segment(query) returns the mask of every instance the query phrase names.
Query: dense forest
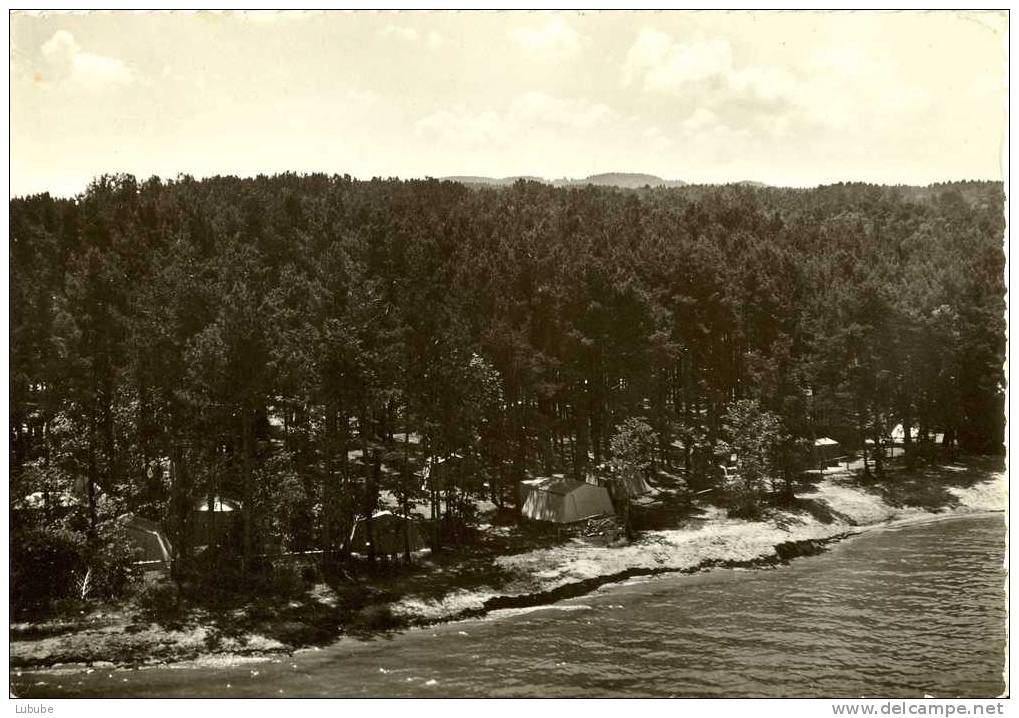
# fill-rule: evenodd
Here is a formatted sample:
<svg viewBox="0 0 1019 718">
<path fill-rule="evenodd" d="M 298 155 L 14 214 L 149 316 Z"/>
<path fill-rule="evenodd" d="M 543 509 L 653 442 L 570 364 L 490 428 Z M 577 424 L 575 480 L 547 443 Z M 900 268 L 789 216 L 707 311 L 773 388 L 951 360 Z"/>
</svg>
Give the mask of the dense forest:
<svg viewBox="0 0 1019 718">
<path fill-rule="evenodd" d="M 182 567 L 191 557 L 193 506 L 227 496 L 240 506 L 235 555 L 244 572 L 259 572 L 263 556 L 311 549 L 342 562 L 354 522 L 393 500 L 400 511 L 426 506 L 433 549 L 466 540 L 478 497 L 513 510 L 521 479 L 559 472 L 578 478 L 609 470 L 627 447 L 616 427 L 649 426 L 651 461 L 699 487 L 717 482 L 717 451 L 752 451 L 761 434 L 775 437 L 764 474 L 798 469 L 803 447 L 826 435 L 851 448 L 886 442 L 893 425 L 903 424 L 907 446 L 942 433 L 945 445 L 980 454 L 1003 451 L 1005 324 L 1003 187 L 998 183 L 956 183 L 919 188 L 845 184 L 798 190 L 736 185 L 662 188 L 555 187 L 523 179 L 508 187 L 469 187 L 450 181 L 354 180 L 348 176 L 286 176 L 138 181 L 129 176 L 102 176 L 74 200 L 39 195 L 10 202 L 10 475 L 15 584 L 20 560 L 67 551 L 86 558 L 98 590 L 115 592 L 123 576 L 119 520 L 129 514 L 164 525 Z"/>
</svg>

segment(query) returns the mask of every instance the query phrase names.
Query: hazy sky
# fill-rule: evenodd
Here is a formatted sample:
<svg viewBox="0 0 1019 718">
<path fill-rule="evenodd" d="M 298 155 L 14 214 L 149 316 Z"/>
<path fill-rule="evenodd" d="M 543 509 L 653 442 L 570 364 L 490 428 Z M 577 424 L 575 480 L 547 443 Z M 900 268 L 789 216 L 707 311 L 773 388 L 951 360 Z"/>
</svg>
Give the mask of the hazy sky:
<svg viewBox="0 0 1019 718">
<path fill-rule="evenodd" d="M 645 172 L 699 183 L 752 179 L 775 184 L 806 185 L 844 180 L 915 183 L 954 179 L 999 179 L 1005 122 L 1007 18 L 1004 13 L 738 12 L 549 13 L 383 12 L 285 14 L 121 13 L 15 15 L 11 23 L 11 192 L 75 194 L 97 173 L 125 171 L 139 177 L 320 171 L 358 176 L 537 175 L 551 178 L 614 171 Z"/>
</svg>

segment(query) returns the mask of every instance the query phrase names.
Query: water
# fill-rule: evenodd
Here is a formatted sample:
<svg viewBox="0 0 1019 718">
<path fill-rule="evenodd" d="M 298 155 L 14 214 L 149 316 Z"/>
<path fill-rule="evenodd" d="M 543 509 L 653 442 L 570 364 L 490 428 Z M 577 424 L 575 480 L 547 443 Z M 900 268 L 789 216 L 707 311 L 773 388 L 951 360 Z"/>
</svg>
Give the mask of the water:
<svg viewBox="0 0 1019 718">
<path fill-rule="evenodd" d="M 415 630 L 366 642 L 349 640 L 273 662 L 218 668 L 187 666 L 138 670 L 26 674 L 13 680 L 17 695 L 176 697 L 184 696 L 281 697 L 498 696 L 504 697 L 641 696 L 923 697 L 930 696 L 993 697 L 1004 692 L 1005 613 L 1004 516 L 984 514 L 874 531 L 837 545 L 830 552 L 772 570 L 720 570 L 693 576 L 672 576 L 605 588 L 588 596 L 537 609 L 502 612 L 480 619 Z"/>
</svg>

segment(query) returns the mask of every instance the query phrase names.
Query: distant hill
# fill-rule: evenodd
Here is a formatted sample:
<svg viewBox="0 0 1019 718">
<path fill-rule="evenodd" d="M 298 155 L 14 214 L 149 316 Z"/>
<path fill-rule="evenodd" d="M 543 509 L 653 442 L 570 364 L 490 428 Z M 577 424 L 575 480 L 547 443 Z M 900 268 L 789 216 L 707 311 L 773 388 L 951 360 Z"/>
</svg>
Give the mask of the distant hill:
<svg viewBox="0 0 1019 718">
<path fill-rule="evenodd" d="M 474 185 L 501 186 L 510 185 L 521 179 L 549 184 L 560 187 L 569 186 L 584 186 L 588 185 L 617 187 L 624 188 L 641 188 L 645 186 L 660 187 L 674 187 L 687 186 L 686 182 L 679 180 L 666 180 L 654 175 L 639 173 L 604 173 L 589 176 L 581 179 L 565 178 L 550 180 L 534 176 L 516 176 L 500 178 L 481 176 L 447 176 L 440 179 Z"/>
<path fill-rule="evenodd" d="M 673 187 L 686 186 L 686 182 L 679 180 L 666 180 L 655 175 L 639 173 L 616 173 L 594 174 L 583 179 L 562 179 L 552 182 L 559 186 L 582 185 L 611 186 L 625 188 L 640 188 L 645 186 L 660 187 Z"/>
<path fill-rule="evenodd" d="M 480 176 L 447 176 L 439 178 L 442 180 L 458 182 L 465 184 L 501 186 L 506 186 L 514 184 L 517 180 L 523 180 L 547 183 L 546 179 L 535 176 L 515 176 L 499 178 Z"/>
</svg>

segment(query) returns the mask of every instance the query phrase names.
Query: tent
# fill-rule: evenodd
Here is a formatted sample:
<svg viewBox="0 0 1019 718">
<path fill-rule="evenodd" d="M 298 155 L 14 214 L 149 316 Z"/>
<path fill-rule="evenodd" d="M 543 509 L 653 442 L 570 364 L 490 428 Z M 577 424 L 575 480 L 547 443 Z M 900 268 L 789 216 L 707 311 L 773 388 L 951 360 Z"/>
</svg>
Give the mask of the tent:
<svg viewBox="0 0 1019 718">
<path fill-rule="evenodd" d="M 376 555 L 393 554 L 403 554 L 405 547 L 404 531 L 406 530 L 410 551 L 418 551 L 426 546 L 417 520 L 401 516 L 390 511 L 381 511 L 373 514 L 371 524 L 372 542 Z M 368 553 L 368 537 L 367 522 L 365 518 L 360 518 L 355 523 L 350 534 L 350 545 L 352 550 L 361 553 Z"/>
<path fill-rule="evenodd" d="M 827 463 L 834 461 L 837 457 L 841 455 L 841 447 L 838 442 L 828 437 L 822 437 L 814 440 L 814 453 L 817 461 Z"/>
<path fill-rule="evenodd" d="M 239 525 L 242 506 L 240 502 L 219 496 L 215 496 L 212 500 L 210 510 L 210 501 L 206 496 L 195 502 L 192 514 L 192 535 L 194 539 L 194 544 L 198 546 L 228 542 L 231 536 Z"/>
<path fill-rule="evenodd" d="M 633 499 L 651 493 L 653 489 L 642 476 L 601 476 L 587 475 L 587 483 L 597 486 L 605 487 L 609 492 L 610 498 L 618 498 L 615 492 L 620 491 L 628 498 Z"/>
<path fill-rule="evenodd" d="M 643 477 L 639 476 L 629 476 L 614 480 L 613 487 L 621 487 L 629 498 L 635 498 L 649 493 L 653 490 Z"/>
<path fill-rule="evenodd" d="M 529 484 L 522 510 L 524 516 L 533 520 L 560 523 L 567 523 L 579 521 L 589 518 L 610 515 L 615 513 L 608 491 L 603 487 L 582 482 L 567 480 L 550 480 L 542 482 Z"/>
<path fill-rule="evenodd" d="M 417 473 L 422 479 L 422 490 L 428 490 L 430 481 L 441 476 L 443 472 L 453 467 L 464 458 L 459 454 L 454 453 L 444 456 L 433 456 L 426 458 L 423 468 Z"/>
<path fill-rule="evenodd" d="M 903 444 L 905 440 L 905 431 L 902 424 L 898 424 L 892 429 L 891 434 L 892 443 L 897 445 L 899 444 Z M 918 438 L 918 427 L 914 426 L 910 428 L 910 439 L 914 442 L 916 442 Z"/>
<path fill-rule="evenodd" d="M 163 563 L 168 567 L 172 559 L 172 547 L 160 525 L 150 520 L 136 516 L 131 516 L 125 525 L 128 540 L 132 548 L 139 549 L 137 563 L 142 564 Z"/>
</svg>

